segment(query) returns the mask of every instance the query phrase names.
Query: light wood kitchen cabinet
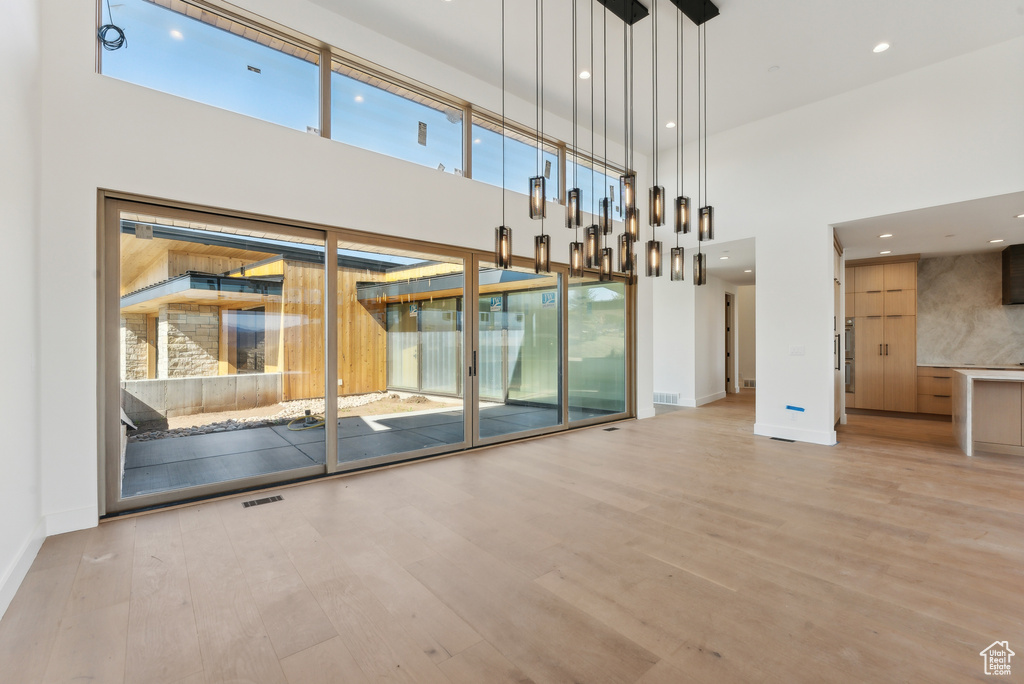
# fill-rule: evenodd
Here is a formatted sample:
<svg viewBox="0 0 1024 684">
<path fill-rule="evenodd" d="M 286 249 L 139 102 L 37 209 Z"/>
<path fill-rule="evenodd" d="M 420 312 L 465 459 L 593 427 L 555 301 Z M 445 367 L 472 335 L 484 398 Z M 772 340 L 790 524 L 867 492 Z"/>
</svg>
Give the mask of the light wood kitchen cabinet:
<svg viewBox="0 0 1024 684">
<path fill-rule="evenodd" d="M 952 369 L 944 367 L 923 367 L 918 367 L 917 390 L 917 412 L 922 413 L 944 415 L 952 415 Z"/>
<path fill-rule="evenodd" d="M 855 386 L 856 408 L 875 409 L 881 410 L 884 405 L 884 325 L 882 316 L 857 317 L 855 325 Z"/>
<path fill-rule="evenodd" d="M 855 293 L 855 307 L 858 316 L 884 316 L 884 293 L 880 292 L 872 292 L 870 293 Z"/>
<path fill-rule="evenodd" d="M 856 292 L 860 293 L 881 292 L 884 290 L 884 265 L 870 265 L 868 266 L 857 266 L 855 270 L 855 282 Z"/>
<path fill-rule="evenodd" d="M 850 318 L 855 317 L 855 306 L 856 286 L 855 269 L 848 267 L 844 269 L 845 284 L 845 317 Z"/>
<path fill-rule="evenodd" d="M 912 290 L 917 290 L 917 266 L 916 262 L 902 262 L 900 263 L 883 264 L 883 289 L 887 291 Z"/>
<path fill-rule="evenodd" d="M 918 371 L 916 363 L 916 291 L 917 265 L 915 261 L 853 266 L 855 326 L 854 339 L 855 408 L 905 412 L 916 412 L 918 404 Z"/>
<path fill-rule="evenodd" d="M 884 410 L 891 411 L 915 412 L 917 395 L 916 338 L 916 316 L 887 315 L 884 320 Z"/>
</svg>

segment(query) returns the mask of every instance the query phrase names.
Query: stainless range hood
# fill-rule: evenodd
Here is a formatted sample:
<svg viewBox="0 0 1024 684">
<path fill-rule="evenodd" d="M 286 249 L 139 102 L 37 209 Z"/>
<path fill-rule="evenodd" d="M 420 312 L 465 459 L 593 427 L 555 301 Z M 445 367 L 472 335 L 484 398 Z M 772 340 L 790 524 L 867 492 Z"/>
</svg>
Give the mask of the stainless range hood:
<svg viewBox="0 0 1024 684">
<path fill-rule="evenodd" d="M 1002 305 L 1024 305 L 1024 244 L 1018 244 L 1007 247 L 1002 253 Z"/>
</svg>

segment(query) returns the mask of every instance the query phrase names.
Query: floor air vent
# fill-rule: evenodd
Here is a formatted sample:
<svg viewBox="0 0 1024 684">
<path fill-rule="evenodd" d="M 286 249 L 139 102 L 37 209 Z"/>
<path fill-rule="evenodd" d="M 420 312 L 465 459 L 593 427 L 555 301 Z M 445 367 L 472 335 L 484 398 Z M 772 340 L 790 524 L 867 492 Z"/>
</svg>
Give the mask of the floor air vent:
<svg viewBox="0 0 1024 684">
<path fill-rule="evenodd" d="M 789 443 L 795 443 L 795 440 L 782 438 L 774 437 L 769 438 L 772 440 L 784 442 Z"/>
<path fill-rule="evenodd" d="M 609 428 L 604 428 L 604 431 L 616 431 L 620 429 L 619 427 L 607 427 Z"/>
<path fill-rule="evenodd" d="M 279 495 L 269 497 L 255 500 L 247 501 L 242 504 L 245 508 L 271 503 L 283 500 L 283 497 Z"/>
<path fill-rule="evenodd" d="M 744 380 L 743 383 L 743 387 L 746 388 L 756 388 L 756 380 Z"/>
</svg>

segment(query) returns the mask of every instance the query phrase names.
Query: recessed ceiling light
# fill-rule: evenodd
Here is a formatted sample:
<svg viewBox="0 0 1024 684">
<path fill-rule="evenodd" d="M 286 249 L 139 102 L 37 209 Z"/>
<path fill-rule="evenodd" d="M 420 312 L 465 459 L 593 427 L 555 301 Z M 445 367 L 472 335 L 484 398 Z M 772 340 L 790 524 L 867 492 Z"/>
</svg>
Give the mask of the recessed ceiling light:
<svg viewBox="0 0 1024 684">
<path fill-rule="evenodd" d="M 175 39 L 177 40 L 181 40 L 183 39 L 183 35 L 180 31 L 175 29 L 170 31 L 170 36 Z"/>
<path fill-rule="evenodd" d="M 362 102 L 364 101 L 364 97 L 361 95 L 356 95 L 354 98 L 355 102 Z"/>
<path fill-rule="evenodd" d="M 891 234 L 883 234 L 878 236 L 880 237 L 878 238 L 890 238 L 894 236 Z"/>
<path fill-rule="evenodd" d="M 473 140 L 474 144 L 479 144 L 481 143 L 481 139 L 479 138 L 477 138 Z"/>
<path fill-rule="evenodd" d="M 1019 219 L 1024 219 L 1024 214 L 1020 214 L 1015 217 Z"/>
<path fill-rule="evenodd" d="M 990 240 L 989 243 L 993 244 L 1005 242 L 1004 241 L 1003 239 L 992 239 L 994 240 Z"/>
<path fill-rule="evenodd" d="M 886 43 L 887 42 L 883 42 L 876 45 L 873 49 L 873 53 L 880 53 L 885 51 L 890 48 L 890 44 Z"/>
<path fill-rule="evenodd" d="M 584 69 L 579 74 L 579 78 L 585 80 L 589 79 L 591 76 L 590 72 L 588 70 Z"/>
<path fill-rule="evenodd" d="M 675 127 L 676 125 L 677 124 L 673 121 L 670 121 L 666 123 L 666 128 L 668 128 L 670 129 Z"/>
<path fill-rule="evenodd" d="M 729 256 L 722 256 L 721 255 L 720 260 L 725 260 L 729 259 Z"/>
<path fill-rule="evenodd" d="M 891 250 L 886 250 L 884 251 L 880 251 L 879 253 L 880 255 L 884 255 L 891 254 Z"/>
<path fill-rule="evenodd" d="M 745 273 L 752 273 L 752 270 L 750 269 L 748 269 L 743 272 Z"/>
</svg>

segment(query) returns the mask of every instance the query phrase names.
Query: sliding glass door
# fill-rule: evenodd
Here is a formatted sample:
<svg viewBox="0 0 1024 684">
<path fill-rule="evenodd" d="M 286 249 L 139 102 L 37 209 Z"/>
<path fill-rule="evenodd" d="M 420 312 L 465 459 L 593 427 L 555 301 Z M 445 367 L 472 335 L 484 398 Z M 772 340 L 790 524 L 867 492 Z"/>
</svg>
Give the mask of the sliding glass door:
<svg viewBox="0 0 1024 684">
<path fill-rule="evenodd" d="M 518 267 L 501 269 L 486 261 L 477 261 L 477 362 L 475 372 L 478 390 L 476 405 L 477 437 L 482 443 L 564 426 L 563 388 L 562 317 L 563 274 L 557 271 L 547 274 L 535 274 L 532 268 Z"/>
<path fill-rule="evenodd" d="M 317 229 L 113 199 L 104 202 L 103 255 L 103 348 L 105 508 L 109 514 L 418 458 L 630 416 L 629 288 L 622 279 L 570 278 L 564 265 L 539 275 L 525 259 L 508 269 L 495 268 L 490 254 L 436 247 L 327 228 Z"/>
</svg>

